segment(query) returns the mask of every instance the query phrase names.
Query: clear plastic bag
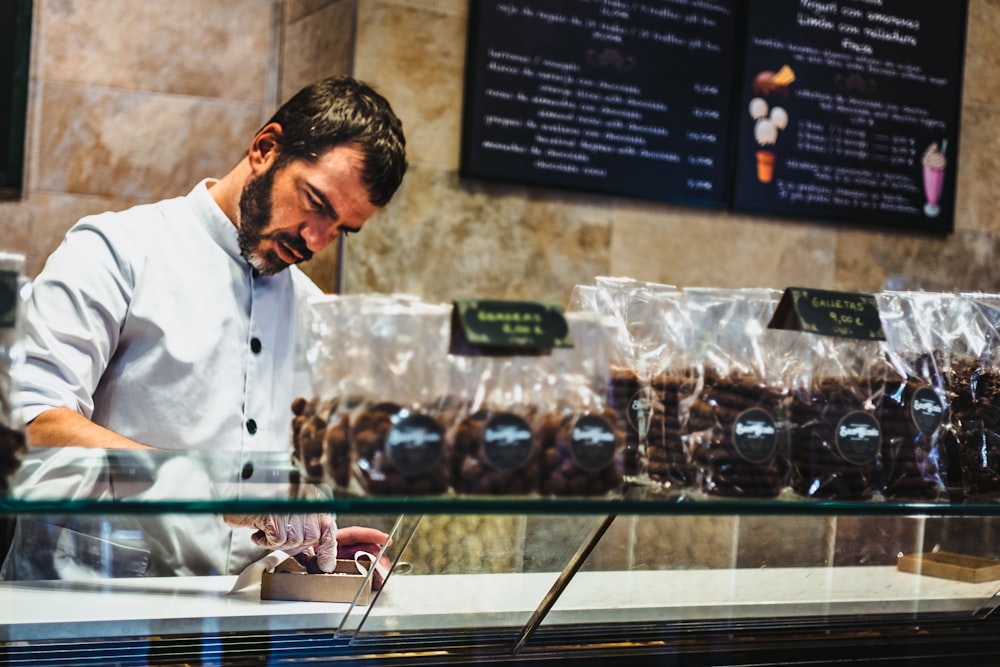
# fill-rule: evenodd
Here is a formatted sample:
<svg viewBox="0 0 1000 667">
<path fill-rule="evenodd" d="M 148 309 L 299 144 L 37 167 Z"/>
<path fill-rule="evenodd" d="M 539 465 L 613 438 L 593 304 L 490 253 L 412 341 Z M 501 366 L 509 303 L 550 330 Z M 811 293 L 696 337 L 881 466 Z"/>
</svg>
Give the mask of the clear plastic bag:
<svg viewBox="0 0 1000 667">
<path fill-rule="evenodd" d="M 797 495 L 811 499 L 861 501 L 884 499 L 885 468 L 881 445 L 882 396 L 886 377 L 887 365 L 881 354 L 879 342 L 850 339 L 807 333 L 801 333 L 806 348 L 800 352 L 801 368 L 791 375 L 792 391 L 788 404 L 789 448 L 792 467 L 791 486 Z"/>
<path fill-rule="evenodd" d="M 697 372 L 696 389 L 684 405 L 683 440 L 697 480 L 696 488 L 705 495 L 735 498 L 775 498 L 788 484 L 789 460 L 781 430 L 787 386 L 775 372 L 773 351 L 769 348 L 766 327 L 777 303 L 778 293 L 767 289 L 702 289 L 689 291 L 686 300 L 696 337 L 690 359 Z"/>
<path fill-rule="evenodd" d="M 0 494 L 6 496 L 11 492 L 12 476 L 16 473 L 27 450 L 27 442 L 21 406 L 17 403 L 15 391 L 18 371 L 24 360 L 22 321 L 24 304 L 30 293 L 31 284 L 23 276 L 24 256 L 16 253 L 0 253 L 0 472 L 2 476 L 0 483 Z"/>
<path fill-rule="evenodd" d="M 661 326 L 662 297 L 678 293 L 675 286 L 624 278 L 600 276 L 590 286 L 576 286 L 567 311 L 589 311 L 610 317 L 612 322 L 612 353 L 609 358 L 609 407 L 615 412 L 619 427 L 625 432 L 624 472 L 627 482 L 646 483 L 648 479 L 646 445 L 651 428 L 662 421 L 662 408 L 651 386 L 653 370 L 661 365 L 659 359 L 664 352 L 664 332 Z"/>
<path fill-rule="evenodd" d="M 1000 295 L 983 293 L 964 293 L 943 301 L 937 324 L 942 345 L 941 366 L 950 409 L 948 423 L 943 440 L 948 459 L 948 490 L 953 500 L 990 501 L 1000 497 L 1000 382 L 1000 336 L 998 332 Z"/>
<path fill-rule="evenodd" d="M 593 313 L 576 312 L 565 315 L 574 347 L 554 349 L 546 359 L 548 380 L 541 397 L 544 410 L 536 427 L 536 436 L 540 444 L 541 475 L 540 487 L 542 494 L 560 496 L 605 496 L 623 494 L 625 481 L 625 436 L 622 423 L 609 403 L 607 391 L 610 373 L 609 359 L 615 325 L 610 318 Z"/>
<path fill-rule="evenodd" d="M 409 303 L 374 303 L 363 309 L 355 326 L 367 336 L 368 367 L 354 370 L 367 393 L 349 411 L 349 433 L 352 462 L 363 493 L 370 495 L 440 495 L 450 491 L 448 468 L 449 457 L 445 435 L 448 341 L 451 308 L 445 304 Z"/>
<path fill-rule="evenodd" d="M 952 295 L 937 293 L 887 291 L 876 295 L 886 340 L 883 345 L 888 364 L 881 414 L 882 449 L 885 466 L 885 497 L 893 500 L 948 501 L 948 494 L 946 482 L 947 462 L 941 439 L 947 424 L 948 408 L 943 372 L 939 365 L 941 356 L 938 335 L 942 330 L 939 322 L 941 314 L 949 311 L 944 302 L 953 299 Z"/>
<path fill-rule="evenodd" d="M 448 435 L 452 488 L 458 495 L 533 496 L 539 493 L 540 473 L 539 444 L 536 427 L 541 410 L 539 404 L 543 370 L 538 357 L 487 356 L 463 360 L 462 368 L 467 372 L 454 376 L 461 386 L 457 391 L 467 397 Z"/>
</svg>

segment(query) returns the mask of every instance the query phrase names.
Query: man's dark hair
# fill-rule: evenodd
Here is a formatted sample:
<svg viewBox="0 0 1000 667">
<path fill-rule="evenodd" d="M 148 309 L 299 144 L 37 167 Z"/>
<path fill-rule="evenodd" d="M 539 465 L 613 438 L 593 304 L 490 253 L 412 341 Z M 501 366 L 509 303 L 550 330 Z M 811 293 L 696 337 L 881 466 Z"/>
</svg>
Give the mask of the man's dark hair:
<svg viewBox="0 0 1000 667">
<path fill-rule="evenodd" d="M 296 159 L 314 161 L 328 150 L 341 145 L 356 145 L 364 155 L 362 180 L 368 191 L 370 204 L 381 207 L 388 203 L 399 186 L 407 168 L 405 141 L 401 122 L 394 113 L 388 101 L 367 84 L 345 76 L 331 76 L 306 86 L 282 105 L 268 122 L 278 123 L 282 130 L 276 168 Z"/>
</svg>

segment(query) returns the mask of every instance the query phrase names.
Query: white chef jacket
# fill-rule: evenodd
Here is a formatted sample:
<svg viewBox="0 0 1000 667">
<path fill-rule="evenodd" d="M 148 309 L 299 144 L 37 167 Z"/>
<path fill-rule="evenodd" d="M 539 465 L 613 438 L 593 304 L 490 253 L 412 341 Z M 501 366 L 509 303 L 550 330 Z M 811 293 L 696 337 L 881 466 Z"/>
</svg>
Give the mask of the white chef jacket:
<svg viewBox="0 0 1000 667">
<path fill-rule="evenodd" d="M 306 299 L 321 292 L 296 266 L 272 276 L 259 276 L 239 254 L 236 228 L 211 197 L 205 179 L 186 196 L 84 218 L 73 226 L 33 283 L 32 296 L 25 310 L 25 364 L 19 375 L 18 397 L 26 421 L 53 407 L 67 407 L 120 434 L 162 450 L 226 452 L 234 485 L 247 476 L 254 451 L 290 451 L 291 401 L 307 389 L 301 334 Z M 237 529 L 240 539 L 215 515 L 195 514 L 183 516 L 101 517 L 42 517 L 21 521 L 2 578 L 49 578 L 63 575 L 41 552 L 52 546 L 69 563 L 91 560 L 94 553 L 120 553 L 112 564 L 101 563 L 94 569 L 121 574 L 220 574 L 236 572 L 260 552 L 249 543 L 249 529 Z M 207 483 L 196 470 L 184 470 L 156 490 L 164 498 L 204 497 L 204 489 L 187 486 Z M 34 487 L 56 476 L 64 485 L 66 476 L 51 475 L 33 480 Z M 96 493 L 79 487 L 69 493 Z"/>
</svg>

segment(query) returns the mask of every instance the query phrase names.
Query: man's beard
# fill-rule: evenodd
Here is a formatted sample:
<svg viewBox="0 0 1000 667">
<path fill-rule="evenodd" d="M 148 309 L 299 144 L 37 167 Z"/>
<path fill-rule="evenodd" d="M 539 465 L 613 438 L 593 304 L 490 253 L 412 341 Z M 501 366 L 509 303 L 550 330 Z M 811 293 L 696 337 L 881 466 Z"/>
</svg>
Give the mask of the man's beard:
<svg viewBox="0 0 1000 667">
<path fill-rule="evenodd" d="M 274 180 L 277 169 L 273 166 L 264 173 L 250 179 L 244 188 L 239 201 L 240 219 L 237 236 L 240 253 L 255 270 L 264 275 L 273 275 L 288 267 L 289 263 L 285 261 L 272 249 L 263 250 L 261 246 L 266 240 L 281 243 L 290 248 L 305 261 L 311 259 L 312 254 L 300 236 L 284 231 L 279 231 L 269 234 L 262 233 L 272 221 L 272 199 Z"/>
</svg>

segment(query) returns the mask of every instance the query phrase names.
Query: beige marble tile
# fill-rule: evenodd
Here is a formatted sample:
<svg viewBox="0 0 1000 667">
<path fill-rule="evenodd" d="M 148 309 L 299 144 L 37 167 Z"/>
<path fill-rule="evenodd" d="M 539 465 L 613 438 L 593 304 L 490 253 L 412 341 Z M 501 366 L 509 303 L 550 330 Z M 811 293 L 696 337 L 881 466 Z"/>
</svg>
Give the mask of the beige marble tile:
<svg viewBox="0 0 1000 667">
<path fill-rule="evenodd" d="M 680 286 L 746 287 L 771 287 L 779 289 L 792 285 L 832 288 L 836 231 L 804 223 L 779 222 L 766 219 L 727 214 L 719 211 L 631 203 L 621 205 L 615 215 L 611 253 L 612 274 Z"/>
<path fill-rule="evenodd" d="M 307 84 L 332 74 L 351 74 L 353 66 L 355 19 L 354 3 L 347 0 L 340 0 L 326 5 L 284 26 L 281 73 L 281 99 L 286 100 Z"/>
<path fill-rule="evenodd" d="M 738 532 L 737 567 L 759 568 L 764 567 L 820 567 L 830 565 L 832 558 L 832 541 L 835 530 L 834 521 L 828 517 L 790 516 L 759 516 L 749 515 L 739 517 L 737 525 Z"/>
<path fill-rule="evenodd" d="M 410 563 L 412 574 L 463 573 L 493 573 L 521 571 L 523 541 L 517 537 L 523 532 L 523 516 L 436 515 L 423 518 L 402 556 L 402 560 Z"/>
<path fill-rule="evenodd" d="M 25 275 L 30 276 L 34 274 L 34 252 L 33 248 L 34 236 L 34 207 L 27 202 L 19 201 L 6 201 L 0 200 L 0 227 L 4 230 L 3 239 L 0 243 L 0 252 L 18 253 L 25 256 Z"/>
<path fill-rule="evenodd" d="M 257 103 L 127 91 L 62 84 L 46 84 L 41 96 L 39 155 L 37 187 L 49 191 L 153 199 L 186 193 L 200 178 L 223 175 L 242 157 L 260 124 L 261 108 Z"/>
<path fill-rule="evenodd" d="M 355 5 L 356 0 L 285 0 L 282 2 L 283 8 L 283 23 L 288 24 L 297 21 L 308 16 L 322 11 L 331 5 L 341 3 L 348 2 Z"/>
<path fill-rule="evenodd" d="M 0 251 L 20 253 L 25 256 L 25 275 L 31 278 L 37 275 L 49 254 L 57 247 L 67 229 L 82 216 L 110 210 L 120 210 L 129 206 L 131 202 L 107 198 L 64 195 L 49 195 L 34 193 L 30 198 L 18 201 L 0 201 L 0 225 L 4 230 L 4 236 Z"/>
<path fill-rule="evenodd" d="M 995 291 L 1000 290 L 1000 266 L 996 261 L 1000 248 L 1000 235 L 969 231 L 958 231 L 946 238 L 939 237 L 856 231 L 845 231 L 840 234 L 838 242 L 835 289 L 872 292 L 888 287 L 902 289 L 921 289 L 933 291 L 947 291 L 953 289 Z"/>
<path fill-rule="evenodd" d="M 566 301 L 573 286 L 608 270 L 609 209 L 581 204 L 576 199 L 555 194 L 535 195 L 523 189 L 459 182 L 456 172 L 413 164 L 396 199 L 367 223 L 363 233 L 349 238 L 345 253 L 345 292 L 383 292 L 402 291 L 445 302 L 459 296 Z"/>
<path fill-rule="evenodd" d="M 836 517 L 836 542 L 833 566 L 848 566 L 896 565 L 898 554 L 914 553 L 922 550 L 919 539 L 922 520 L 906 517 L 871 517 Z"/>
<path fill-rule="evenodd" d="M 428 10 L 438 12 L 455 14 L 463 16 L 467 14 L 468 8 L 468 0 L 386 0 L 387 2 L 404 7 L 409 7 Z M 373 0 L 359 0 L 359 4 L 363 5 Z"/>
<path fill-rule="evenodd" d="M 1000 77 L 996 76 L 1000 68 L 1000 4 L 997 0 L 970 0 L 964 70 L 963 101 L 995 105 L 1000 105 Z"/>
<path fill-rule="evenodd" d="M 403 123 L 411 161 L 431 163 L 448 168 L 458 167 L 464 62 L 465 16 L 436 11 L 407 3 L 399 4 L 382 0 L 367 0 L 359 4 L 357 48 L 355 54 L 355 75 L 373 85 L 389 99 Z"/>
<path fill-rule="evenodd" d="M 1000 108 L 971 103 L 964 106 L 961 122 L 958 158 L 955 221 L 955 229 L 982 230 L 1000 233 L 1000 215 L 997 208 L 997 202 L 1000 198 Z"/>
<path fill-rule="evenodd" d="M 150 2 L 146 0 L 41 0 L 36 7 L 39 17 L 41 52 L 37 62 L 38 76 L 47 80 L 199 96 L 261 101 L 270 101 L 274 93 L 266 88 L 275 59 L 279 0 L 172 0 L 168 2 Z"/>
<path fill-rule="evenodd" d="M 737 518 L 732 516 L 641 516 L 636 520 L 633 568 L 639 570 L 726 568 L 735 567 L 736 559 L 734 532 L 737 528 Z"/>
</svg>

